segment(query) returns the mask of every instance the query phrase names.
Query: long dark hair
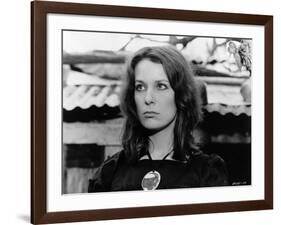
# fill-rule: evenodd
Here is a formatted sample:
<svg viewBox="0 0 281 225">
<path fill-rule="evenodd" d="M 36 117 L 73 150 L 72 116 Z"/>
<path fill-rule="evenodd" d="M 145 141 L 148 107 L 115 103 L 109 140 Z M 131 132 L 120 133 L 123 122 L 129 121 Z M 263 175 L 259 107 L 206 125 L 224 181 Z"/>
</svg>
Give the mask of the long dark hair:
<svg viewBox="0 0 281 225">
<path fill-rule="evenodd" d="M 135 83 L 135 67 L 142 59 L 148 59 L 153 62 L 162 64 L 171 86 L 175 93 L 175 101 L 177 109 L 177 113 L 174 130 L 174 153 L 173 158 L 179 160 L 185 160 L 195 148 L 194 138 L 192 133 L 201 118 L 201 106 L 199 94 L 194 80 L 193 73 L 190 66 L 182 54 L 175 48 L 171 46 L 163 46 L 159 47 L 145 47 L 136 52 L 128 62 L 126 80 L 125 80 L 122 94 L 121 107 L 125 117 L 125 121 L 122 140 L 123 147 L 128 160 L 134 162 L 137 160 L 148 151 L 149 141 L 147 130 L 142 126 L 137 115 L 136 106 L 134 99 Z"/>
</svg>

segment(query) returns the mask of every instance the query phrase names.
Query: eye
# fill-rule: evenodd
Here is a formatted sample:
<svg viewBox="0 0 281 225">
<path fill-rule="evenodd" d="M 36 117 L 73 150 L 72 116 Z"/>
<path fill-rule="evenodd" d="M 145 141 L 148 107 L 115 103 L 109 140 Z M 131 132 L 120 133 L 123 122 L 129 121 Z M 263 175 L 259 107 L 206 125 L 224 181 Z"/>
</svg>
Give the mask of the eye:
<svg viewBox="0 0 281 225">
<path fill-rule="evenodd" d="M 165 90 L 168 89 L 168 85 L 164 83 L 158 83 L 157 86 L 157 88 L 161 90 Z"/>
<path fill-rule="evenodd" d="M 138 91 L 143 91 L 145 88 L 143 84 L 135 84 L 135 90 Z"/>
</svg>

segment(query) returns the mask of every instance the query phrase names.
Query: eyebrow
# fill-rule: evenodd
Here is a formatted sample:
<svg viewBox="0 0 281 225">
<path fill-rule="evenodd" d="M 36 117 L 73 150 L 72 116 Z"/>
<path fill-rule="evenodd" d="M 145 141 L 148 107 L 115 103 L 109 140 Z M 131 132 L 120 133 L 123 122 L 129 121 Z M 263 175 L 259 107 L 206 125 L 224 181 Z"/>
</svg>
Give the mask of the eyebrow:
<svg viewBox="0 0 281 225">
<path fill-rule="evenodd" d="M 155 80 L 155 82 L 164 82 L 162 81 L 166 82 L 170 82 L 166 79 L 163 79 L 159 80 Z M 140 80 L 135 80 L 135 82 L 137 82 L 146 83 L 144 81 Z"/>
</svg>

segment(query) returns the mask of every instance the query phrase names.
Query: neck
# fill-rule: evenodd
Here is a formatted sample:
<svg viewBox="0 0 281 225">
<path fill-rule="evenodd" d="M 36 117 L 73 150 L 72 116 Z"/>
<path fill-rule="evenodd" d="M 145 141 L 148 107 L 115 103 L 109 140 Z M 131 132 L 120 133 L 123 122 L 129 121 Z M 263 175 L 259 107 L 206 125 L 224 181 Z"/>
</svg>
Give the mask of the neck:
<svg viewBox="0 0 281 225">
<path fill-rule="evenodd" d="M 162 159 L 167 153 L 171 151 L 173 147 L 174 137 L 174 132 L 175 120 L 173 120 L 167 127 L 149 136 L 150 141 L 149 146 L 149 151 L 152 158 L 153 159 Z M 170 154 L 168 158 L 171 158 L 172 154 L 171 155 Z"/>
</svg>

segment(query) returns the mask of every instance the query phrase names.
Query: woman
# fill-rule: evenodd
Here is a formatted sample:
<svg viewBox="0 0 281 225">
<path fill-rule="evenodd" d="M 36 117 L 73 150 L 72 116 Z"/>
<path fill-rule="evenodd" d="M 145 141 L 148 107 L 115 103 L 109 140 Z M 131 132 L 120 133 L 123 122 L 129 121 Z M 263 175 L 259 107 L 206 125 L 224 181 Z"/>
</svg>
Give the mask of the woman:
<svg viewBox="0 0 281 225">
<path fill-rule="evenodd" d="M 127 77 L 124 87 L 121 107 L 125 116 L 125 123 L 122 141 L 123 150 L 106 161 L 99 169 L 89 184 L 89 192 L 110 191 L 147 190 L 170 188 L 179 188 L 213 186 L 227 185 L 227 174 L 224 162 L 219 156 L 203 154 L 195 145 L 192 133 L 201 118 L 201 106 L 200 99 L 190 67 L 180 52 L 171 46 L 162 47 L 146 47 L 135 53 L 128 64 Z"/>
</svg>

